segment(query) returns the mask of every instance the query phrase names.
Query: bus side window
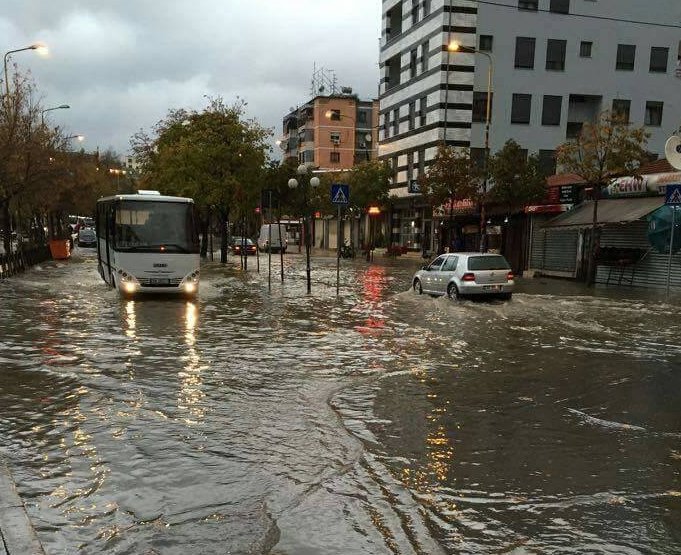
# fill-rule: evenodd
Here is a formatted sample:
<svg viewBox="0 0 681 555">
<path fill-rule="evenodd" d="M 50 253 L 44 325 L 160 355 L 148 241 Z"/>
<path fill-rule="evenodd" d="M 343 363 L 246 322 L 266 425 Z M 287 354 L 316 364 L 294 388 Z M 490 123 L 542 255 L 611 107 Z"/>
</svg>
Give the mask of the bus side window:
<svg viewBox="0 0 681 555">
<path fill-rule="evenodd" d="M 115 236 L 115 212 L 116 211 L 112 210 L 109 213 L 108 224 L 109 222 L 109 234 L 110 238 L 116 237 Z"/>
</svg>

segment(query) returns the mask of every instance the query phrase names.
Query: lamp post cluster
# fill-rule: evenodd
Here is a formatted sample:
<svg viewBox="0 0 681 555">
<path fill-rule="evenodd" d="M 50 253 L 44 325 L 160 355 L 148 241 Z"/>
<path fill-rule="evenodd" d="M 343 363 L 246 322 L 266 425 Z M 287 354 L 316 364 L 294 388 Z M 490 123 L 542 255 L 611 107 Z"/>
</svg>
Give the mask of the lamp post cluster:
<svg viewBox="0 0 681 555">
<path fill-rule="evenodd" d="M 489 171 L 489 138 L 491 114 L 492 80 L 493 80 L 494 62 L 492 55 L 487 52 L 479 50 L 473 47 L 464 46 L 456 41 L 451 41 L 448 46 L 448 52 L 456 52 L 478 54 L 485 56 L 488 60 L 487 86 L 486 107 L 484 147 L 484 175 L 482 187 L 482 199 L 480 207 L 480 252 L 486 252 L 486 229 L 485 196 L 487 192 Z"/>
<path fill-rule="evenodd" d="M 304 202 L 303 213 L 303 238 L 305 242 L 306 262 L 306 273 L 307 293 L 311 294 L 311 270 L 310 263 L 311 241 L 311 214 L 309 202 L 309 197 L 310 189 L 315 189 L 320 185 L 320 181 L 318 177 L 312 176 L 306 184 L 303 178 L 307 176 L 311 171 L 308 165 L 304 164 L 300 164 L 296 170 L 300 180 L 300 184 L 298 179 L 294 178 L 289 179 L 288 184 L 289 188 L 295 189 L 301 184 L 303 191 Z"/>
</svg>

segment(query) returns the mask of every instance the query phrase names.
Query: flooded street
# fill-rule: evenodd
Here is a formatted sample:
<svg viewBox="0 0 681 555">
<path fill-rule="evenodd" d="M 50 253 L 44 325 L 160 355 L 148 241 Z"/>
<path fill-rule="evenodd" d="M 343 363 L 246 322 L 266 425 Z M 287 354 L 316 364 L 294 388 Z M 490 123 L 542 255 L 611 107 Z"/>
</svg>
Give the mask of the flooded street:
<svg viewBox="0 0 681 555">
<path fill-rule="evenodd" d="M 287 256 L 284 283 L 279 282 L 278 258 L 273 258 L 272 288 L 268 290 L 267 258 L 262 256 L 259 274 L 251 257 L 248 272 L 238 270 L 238 259 L 203 266 L 200 297 L 194 302 L 169 299 L 123 300 L 99 279 L 93 253 L 80 250 L 69 263 L 51 263 L 0 283 L 0 453 L 6 457 L 46 553 L 325 555 L 329 554 L 562 553 L 681 553 L 681 299 L 648 292 L 584 289 L 566 281 L 526 280 L 510 302 L 471 302 L 419 296 L 408 288 L 419 260 L 342 261 L 340 298 L 335 295 L 335 258 L 314 258 L 311 297 L 305 294 L 304 258 L 297 254 Z"/>
</svg>

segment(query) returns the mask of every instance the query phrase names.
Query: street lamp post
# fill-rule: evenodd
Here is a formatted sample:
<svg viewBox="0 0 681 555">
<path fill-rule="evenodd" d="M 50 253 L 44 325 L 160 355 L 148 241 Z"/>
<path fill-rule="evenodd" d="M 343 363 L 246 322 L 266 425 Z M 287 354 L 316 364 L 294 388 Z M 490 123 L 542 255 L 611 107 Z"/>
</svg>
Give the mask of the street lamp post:
<svg viewBox="0 0 681 555">
<path fill-rule="evenodd" d="M 110 168 L 108 173 L 116 175 L 117 191 L 117 193 L 120 193 L 120 176 L 122 175 L 126 175 L 127 172 L 125 170 L 117 168 Z"/>
<path fill-rule="evenodd" d="M 310 238 L 311 234 L 310 225 L 310 214 L 308 185 L 307 187 L 301 179 L 308 174 L 310 170 L 306 164 L 300 164 L 297 169 L 297 173 L 302 183 L 304 198 L 304 231 L 306 258 L 306 269 L 307 293 L 311 294 L 311 276 L 310 257 L 311 245 Z M 315 188 L 319 186 L 320 182 L 318 177 L 314 176 L 309 179 L 309 188 Z M 294 189 L 298 187 L 299 181 L 292 177 L 288 182 L 289 188 Z"/>
<path fill-rule="evenodd" d="M 62 104 L 62 105 L 45 109 L 41 110 L 41 123 L 44 127 L 44 115 L 45 113 L 53 110 L 64 109 L 68 109 L 71 107 L 70 106 L 66 104 Z"/>
<path fill-rule="evenodd" d="M 494 61 L 491 54 L 472 47 L 464 46 L 454 40 L 448 46 L 448 51 L 465 53 L 480 54 L 488 58 L 487 88 L 484 146 L 485 153 L 484 162 L 483 197 L 481 202 L 480 217 L 480 251 L 485 253 L 486 247 L 485 233 L 486 229 L 485 198 L 487 191 L 489 168 L 489 140 L 491 113 L 492 84 L 494 68 Z"/>
<path fill-rule="evenodd" d="M 47 47 L 40 43 L 35 43 L 31 45 L 26 47 L 25 47 L 8 51 L 4 54 L 4 66 L 5 88 L 7 98 L 9 99 L 9 88 L 8 71 L 7 67 L 9 58 L 11 54 L 23 51 L 30 50 L 36 50 L 40 53 L 47 53 Z"/>
</svg>

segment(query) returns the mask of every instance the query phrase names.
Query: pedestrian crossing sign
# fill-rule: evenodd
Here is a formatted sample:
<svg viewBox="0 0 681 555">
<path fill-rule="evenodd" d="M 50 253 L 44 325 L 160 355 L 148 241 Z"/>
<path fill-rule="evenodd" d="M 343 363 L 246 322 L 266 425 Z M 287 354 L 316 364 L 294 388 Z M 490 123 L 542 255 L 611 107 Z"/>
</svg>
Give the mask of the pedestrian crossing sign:
<svg viewBox="0 0 681 555">
<path fill-rule="evenodd" d="M 666 196 L 665 205 L 672 205 L 676 206 L 681 205 L 681 185 L 668 185 L 666 188 Z"/>
<path fill-rule="evenodd" d="M 349 204 L 349 186 L 346 184 L 332 184 L 331 191 L 331 203 L 339 205 L 345 205 Z"/>
</svg>

